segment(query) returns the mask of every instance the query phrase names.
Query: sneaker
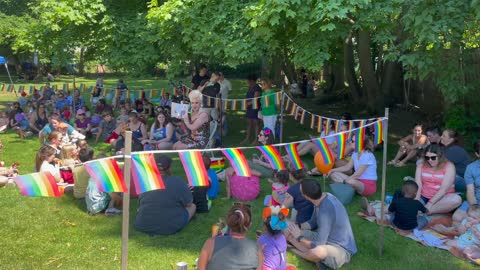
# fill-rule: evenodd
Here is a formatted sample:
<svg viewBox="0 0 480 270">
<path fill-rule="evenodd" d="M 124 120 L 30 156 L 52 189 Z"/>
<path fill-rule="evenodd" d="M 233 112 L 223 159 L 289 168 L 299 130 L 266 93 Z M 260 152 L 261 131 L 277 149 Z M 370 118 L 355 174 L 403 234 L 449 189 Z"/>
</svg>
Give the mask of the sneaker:
<svg viewBox="0 0 480 270">
<path fill-rule="evenodd" d="M 122 211 L 116 208 L 112 207 L 108 208 L 105 211 L 105 215 L 110 216 L 120 214 L 122 213 Z"/>
</svg>

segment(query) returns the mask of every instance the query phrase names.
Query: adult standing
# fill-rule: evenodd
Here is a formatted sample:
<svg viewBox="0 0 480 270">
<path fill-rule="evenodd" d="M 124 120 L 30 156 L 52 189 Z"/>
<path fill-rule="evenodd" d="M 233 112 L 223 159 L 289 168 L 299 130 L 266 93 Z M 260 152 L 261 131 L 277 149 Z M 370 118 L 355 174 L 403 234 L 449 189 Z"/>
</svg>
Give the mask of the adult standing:
<svg viewBox="0 0 480 270">
<path fill-rule="evenodd" d="M 170 171 L 172 160 L 168 156 L 155 156 L 155 159 L 165 185 L 165 189 L 149 191 L 141 194 L 139 198 L 139 207 L 135 218 L 134 227 L 138 230 L 152 236 L 157 235 L 168 235 L 176 233 L 185 227 L 196 212 L 196 207 L 193 203 L 193 198 L 192 194 L 184 180 L 176 176 L 172 176 Z"/>
<path fill-rule="evenodd" d="M 301 224 L 299 228 L 296 224 L 291 223 L 288 228 L 287 239 L 295 247 L 291 251 L 307 260 L 311 261 L 318 264 L 320 270 L 323 265 L 333 269 L 337 269 L 348 263 L 353 255 L 357 253 L 357 248 L 350 222 L 346 210 L 339 200 L 331 194 L 322 192 L 320 185 L 316 180 L 310 179 L 303 180 L 300 188 L 303 195 L 307 200 L 313 203 L 314 207 L 313 215 L 309 221 Z"/>
<path fill-rule="evenodd" d="M 218 83 L 219 73 L 217 72 L 213 72 L 209 80 L 201 86 L 197 88 L 203 95 L 203 104 L 202 111 L 205 111 L 210 116 L 212 120 L 218 120 L 219 116 L 218 115 L 218 110 L 216 106 L 215 107 L 217 97 L 220 92 L 220 84 Z"/>
<path fill-rule="evenodd" d="M 464 177 L 465 172 L 466 168 L 471 161 L 471 159 L 465 149 L 458 144 L 458 133 L 451 129 L 447 129 L 443 131 L 441 138 L 441 144 L 445 146 L 445 155 L 448 160 L 454 164 L 456 173 L 455 180 L 455 191 L 464 191 L 466 188 Z"/>
<path fill-rule="evenodd" d="M 246 136 L 244 140 L 240 144 L 248 143 L 250 139 L 253 130 L 254 134 L 259 134 L 258 116 L 259 106 L 253 107 L 254 102 L 259 105 L 259 100 L 254 98 L 260 97 L 262 93 L 262 89 L 260 87 L 257 83 L 257 76 L 254 74 L 250 74 L 247 79 L 248 89 L 246 94 L 247 102 L 246 115 L 247 125 Z M 252 143 L 253 144 L 257 143 L 255 137 Z"/>
<path fill-rule="evenodd" d="M 202 64 L 200 66 L 199 72 L 195 74 L 192 78 L 191 84 L 191 88 L 194 90 L 200 87 L 202 81 L 208 81 L 210 77 L 208 75 L 207 70 L 208 72 L 206 65 Z"/>
<path fill-rule="evenodd" d="M 227 79 L 225 77 L 223 73 L 222 72 L 218 72 L 219 76 L 218 82 L 220 85 L 220 90 L 221 98 L 224 99 L 228 99 L 229 95 L 229 92 L 232 91 L 232 86 L 231 82 Z"/>
<path fill-rule="evenodd" d="M 274 91 L 272 88 L 272 82 L 268 79 L 262 79 L 261 83 L 262 93 L 261 103 L 264 128 L 268 128 L 273 131 L 277 130 L 275 129 L 278 113 L 277 106 L 275 103 Z"/>
<path fill-rule="evenodd" d="M 477 205 L 480 201 L 480 159 L 477 159 L 468 165 L 465 172 L 466 194 L 466 200 L 462 204 L 456 211 L 453 216 L 454 221 L 460 222 L 467 217 L 467 211 L 471 205 Z M 480 141 L 476 141 L 473 146 L 476 158 L 480 158 L 480 145 Z"/>
<path fill-rule="evenodd" d="M 455 193 L 454 187 L 455 177 L 455 167 L 453 163 L 447 160 L 444 150 L 444 147 L 438 144 L 431 144 L 426 147 L 423 161 L 417 165 L 415 177 L 415 181 L 419 187 L 416 198 L 417 199 L 424 203 L 428 214 L 432 214 L 449 213 L 458 207 L 462 201 L 461 197 Z"/>
<path fill-rule="evenodd" d="M 249 205 L 241 204 L 235 204 L 230 210 L 227 215 L 226 222 L 230 230 L 230 235 L 226 236 L 212 237 L 205 241 L 200 254 L 198 264 L 198 270 L 240 270 L 249 270 L 262 269 L 263 263 L 263 252 L 258 246 L 256 242 L 245 237 L 250 228 L 252 223 L 251 212 Z"/>
</svg>

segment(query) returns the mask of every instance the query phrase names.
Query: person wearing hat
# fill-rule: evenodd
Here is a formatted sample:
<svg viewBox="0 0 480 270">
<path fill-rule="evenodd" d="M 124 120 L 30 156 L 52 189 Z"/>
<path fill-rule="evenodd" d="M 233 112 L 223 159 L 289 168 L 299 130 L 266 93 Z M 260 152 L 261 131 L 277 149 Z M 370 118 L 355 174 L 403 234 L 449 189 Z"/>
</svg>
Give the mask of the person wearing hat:
<svg viewBox="0 0 480 270">
<path fill-rule="evenodd" d="M 155 157 L 156 162 L 164 183 L 166 189 L 155 190 L 149 191 L 141 194 L 139 198 L 139 206 L 135 219 L 134 226 L 136 230 L 143 232 L 151 236 L 160 235 L 168 235 L 173 234 L 183 229 L 188 223 L 196 212 L 196 206 L 193 202 L 193 196 L 188 186 L 184 180 L 179 177 L 171 175 L 171 167 L 172 159 L 164 155 L 160 155 Z"/>
</svg>

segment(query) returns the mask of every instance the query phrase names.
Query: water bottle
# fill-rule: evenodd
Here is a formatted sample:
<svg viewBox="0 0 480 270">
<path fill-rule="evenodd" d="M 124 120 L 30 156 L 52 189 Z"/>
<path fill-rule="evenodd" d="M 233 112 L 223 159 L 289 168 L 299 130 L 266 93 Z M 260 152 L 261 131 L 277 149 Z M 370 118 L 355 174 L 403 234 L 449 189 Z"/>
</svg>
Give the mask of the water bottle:
<svg viewBox="0 0 480 270">
<path fill-rule="evenodd" d="M 393 197 L 390 193 L 387 193 L 386 195 L 385 202 L 387 205 L 391 204 Z"/>
</svg>

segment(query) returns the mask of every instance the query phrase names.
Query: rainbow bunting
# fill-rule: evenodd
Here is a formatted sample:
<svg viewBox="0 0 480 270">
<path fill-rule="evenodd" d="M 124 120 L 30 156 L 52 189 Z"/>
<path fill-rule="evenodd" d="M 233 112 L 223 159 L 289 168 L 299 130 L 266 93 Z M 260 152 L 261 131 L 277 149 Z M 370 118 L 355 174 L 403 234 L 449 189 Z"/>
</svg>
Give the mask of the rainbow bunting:
<svg viewBox="0 0 480 270">
<path fill-rule="evenodd" d="M 251 176 L 251 171 L 247 161 L 243 153 L 240 149 L 232 148 L 227 148 L 229 149 L 222 150 L 222 152 L 225 156 L 229 160 L 231 165 L 234 169 L 236 173 L 236 175 L 241 176 L 247 177 Z"/>
<path fill-rule="evenodd" d="M 376 123 L 375 121 L 375 127 L 374 125 L 375 130 L 374 137 L 374 141 L 375 145 L 378 145 L 382 143 L 383 141 L 383 121 L 380 119 L 378 119 Z"/>
<path fill-rule="evenodd" d="M 126 99 L 127 101 L 131 101 L 131 96 L 130 89 L 127 88 L 126 93 Z"/>
<path fill-rule="evenodd" d="M 290 104 L 290 98 L 287 96 L 288 97 L 285 103 L 285 108 L 283 109 L 288 110 L 288 108 Z"/>
<path fill-rule="evenodd" d="M 90 86 L 87 91 L 87 93 L 92 93 L 94 88 L 93 86 Z"/>
<path fill-rule="evenodd" d="M 338 159 L 342 159 L 345 157 L 346 151 L 346 146 L 348 139 L 348 133 L 341 133 L 336 136 L 337 146 L 337 151 Z"/>
<path fill-rule="evenodd" d="M 335 162 L 335 159 L 332 152 L 330 147 L 326 141 L 326 139 L 324 138 L 315 138 L 317 139 L 313 139 L 313 141 L 317 146 L 319 148 L 319 152 L 322 156 L 325 163 L 326 165 L 331 164 Z"/>
<path fill-rule="evenodd" d="M 290 111 L 290 115 L 292 115 L 292 117 L 295 113 L 297 109 L 297 106 L 294 102 Z"/>
<path fill-rule="evenodd" d="M 107 88 L 105 88 L 103 92 L 103 97 L 106 97 L 107 96 L 109 91 L 111 90 Z"/>
<path fill-rule="evenodd" d="M 52 87 L 55 92 L 58 91 L 58 85 L 55 85 Z"/>
<path fill-rule="evenodd" d="M 35 87 L 34 86 L 30 86 L 29 91 L 30 96 L 32 93 L 33 95 L 33 93 L 35 89 Z"/>
<path fill-rule="evenodd" d="M 274 97 L 274 101 L 276 105 L 280 105 L 281 101 L 281 93 L 283 92 L 278 91 L 280 92 L 276 92 Z"/>
<path fill-rule="evenodd" d="M 361 152 L 364 148 L 365 132 L 365 128 L 363 127 L 359 127 L 361 128 L 358 128 L 355 134 L 355 152 Z"/>
<path fill-rule="evenodd" d="M 209 180 L 207 172 L 205 168 L 201 151 L 187 151 L 185 152 L 179 152 L 179 156 L 185 170 L 189 184 L 189 186 L 193 187 L 200 186 L 209 186 Z"/>
<path fill-rule="evenodd" d="M 22 175 L 18 176 L 13 179 L 19 187 L 20 191 L 23 196 L 30 196 L 53 197 L 60 197 L 61 193 L 58 188 L 57 184 L 53 176 L 48 172 L 41 172 L 39 173 L 34 173 L 26 175 Z"/>
<path fill-rule="evenodd" d="M 258 146 L 257 149 L 259 149 L 262 153 L 264 157 L 268 160 L 271 167 L 275 170 L 282 170 L 286 169 L 284 162 L 282 158 L 277 150 L 274 146 L 270 145 L 266 145 L 262 146 Z"/>
<path fill-rule="evenodd" d="M 247 106 L 246 100 L 242 100 L 240 108 L 240 110 L 246 110 Z"/>
<path fill-rule="evenodd" d="M 348 120 L 348 130 L 352 130 L 354 127 L 354 122 L 352 120 Z"/>
<path fill-rule="evenodd" d="M 298 153 L 297 146 L 297 144 L 293 143 L 291 144 L 287 144 L 285 147 L 287 153 L 289 158 L 292 163 L 292 165 L 295 170 L 299 170 L 304 168 L 304 165 Z"/>
<path fill-rule="evenodd" d="M 326 121 L 325 127 L 324 130 L 324 136 L 327 136 L 329 134 L 331 125 L 331 119 L 329 118 L 325 118 L 324 121 Z M 323 125 L 323 120 L 322 123 Z"/>
<path fill-rule="evenodd" d="M 311 119 L 310 128 L 313 129 L 314 129 L 315 123 L 315 115 L 311 114 Z"/>
<path fill-rule="evenodd" d="M 318 116 L 316 117 L 318 117 L 317 120 L 317 132 L 320 133 L 321 133 L 322 129 L 322 117 Z"/>
<path fill-rule="evenodd" d="M 25 87 L 23 86 L 19 86 L 18 91 L 18 93 L 22 93 L 24 91 Z"/>
<path fill-rule="evenodd" d="M 1 83 L 1 87 L 0 91 L 4 91 L 5 85 L 4 83 Z"/>
<path fill-rule="evenodd" d="M 334 125 L 335 133 L 338 133 L 340 129 L 340 126 L 342 122 L 338 120 L 332 120 L 334 121 Z"/>
<path fill-rule="evenodd" d="M 161 96 L 163 97 L 164 96 L 166 92 L 165 88 L 162 88 L 161 91 Z"/>
<path fill-rule="evenodd" d="M 368 120 L 360 120 L 359 123 L 359 127 L 362 127 L 366 125 L 367 121 Z"/>
<path fill-rule="evenodd" d="M 122 172 L 114 158 L 106 159 L 97 160 L 90 162 L 84 163 L 85 168 L 91 177 L 94 181 L 101 192 L 105 192 L 109 193 L 114 192 L 127 192 L 127 188 L 124 180 Z"/>
<path fill-rule="evenodd" d="M 262 105 L 266 106 L 264 107 L 269 107 L 271 105 L 270 94 L 269 94 L 262 96 Z"/>
<path fill-rule="evenodd" d="M 63 84 L 63 86 L 62 90 L 66 92 L 67 90 L 68 92 L 68 87 L 69 89 L 68 84 Z"/>
<path fill-rule="evenodd" d="M 228 109 L 228 102 L 230 101 L 226 100 L 223 100 L 223 104 L 222 102 L 223 107 L 222 107 L 224 111 L 227 111 Z"/>
<path fill-rule="evenodd" d="M 155 90 L 153 89 L 151 89 L 150 92 L 149 99 L 153 99 L 154 97 Z"/>
<path fill-rule="evenodd" d="M 146 154 L 135 154 L 131 156 L 132 160 L 132 175 L 133 183 L 135 186 L 135 190 L 138 195 L 142 193 L 147 192 L 152 190 L 165 189 L 165 184 L 164 186 L 163 180 L 156 164 L 156 162 L 152 153 L 148 153 Z"/>
<path fill-rule="evenodd" d="M 11 92 L 15 90 L 15 89 L 14 85 L 8 85 L 7 90 L 7 92 Z"/>
<path fill-rule="evenodd" d="M 252 108 L 256 110 L 260 108 L 259 103 L 259 98 L 253 98 L 252 100 L 251 98 L 252 104 Z"/>
<path fill-rule="evenodd" d="M 222 158 L 211 158 L 211 163 L 210 168 L 216 171 L 217 173 L 221 171 L 225 168 L 225 160 L 222 156 Z"/>
<path fill-rule="evenodd" d="M 303 126 L 304 123 L 306 111 L 304 110 L 302 110 L 300 121 L 300 122 Z"/>
<path fill-rule="evenodd" d="M 235 110 L 233 111 L 237 110 L 237 100 L 233 100 L 231 106 L 231 110 Z"/>
<path fill-rule="evenodd" d="M 116 99 L 120 97 L 120 89 L 117 88 L 115 92 L 115 97 L 114 95 L 115 99 Z"/>
</svg>

